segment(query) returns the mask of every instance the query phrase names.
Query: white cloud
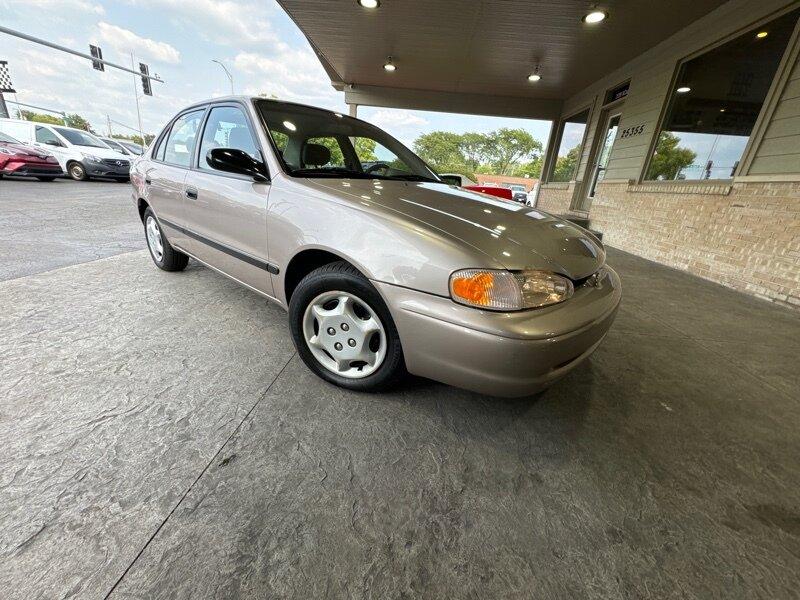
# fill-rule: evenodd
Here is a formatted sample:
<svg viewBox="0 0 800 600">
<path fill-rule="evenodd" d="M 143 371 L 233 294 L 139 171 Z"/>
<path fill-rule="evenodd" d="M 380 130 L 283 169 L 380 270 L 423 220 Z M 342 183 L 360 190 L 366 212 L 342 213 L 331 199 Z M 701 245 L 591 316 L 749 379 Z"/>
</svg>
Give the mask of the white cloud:
<svg viewBox="0 0 800 600">
<path fill-rule="evenodd" d="M 294 49 L 286 47 L 279 49 L 274 55 L 268 56 L 254 52 L 241 52 L 234 58 L 234 67 L 240 75 L 244 76 L 247 82 L 245 92 L 253 94 L 263 93 L 274 94 L 282 99 L 299 101 L 338 109 L 342 109 L 342 97 L 332 87 L 326 74 L 315 54 L 308 48 Z"/>
<path fill-rule="evenodd" d="M 385 128 L 420 127 L 428 124 L 428 121 L 424 118 L 414 114 L 410 111 L 398 109 L 390 110 L 379 110 L 372 115 L 370 121 L 378 127 Z"/>
<path fill-rule="evenodd" d="M 27 10 L 30 14 L 36 13 L 45 14 L 49 17 L 52 11 L 79 11 L 79 13 L 92 13 L 97 15 L 101 15 L 105 14 L 105 10 L 102 5 L 84 0 L 5 0 L 0 2 L 0 15 L 6 10 L 10 11 L 14 8 Z"/>
<path fill-rule="evenodd" d="M 231 0 L 194 0 L 190 2 L 183 0 L 134 0 L 137 5 L 144 5 L 155 11 L 168 10 L 180 16 L 176 23 L 182 26 L 188 23 L 194 26 L 203 38 L 222 45 L 236 46 L 268 43 L 286 47 L 270 24 L 268 11 L 264 10 L 264 3 L 244 3 Z"/>
<path fill-rule="evenodd" d="M 129 30 L 102 21 L 97 24 L 99 39 L 121 53 L 127 53 L 134 51 L 137 56 L 168 64 L 180 64 L 180 55 L 179 51 L 167 43 L 141 37 Z"/>
</svg>

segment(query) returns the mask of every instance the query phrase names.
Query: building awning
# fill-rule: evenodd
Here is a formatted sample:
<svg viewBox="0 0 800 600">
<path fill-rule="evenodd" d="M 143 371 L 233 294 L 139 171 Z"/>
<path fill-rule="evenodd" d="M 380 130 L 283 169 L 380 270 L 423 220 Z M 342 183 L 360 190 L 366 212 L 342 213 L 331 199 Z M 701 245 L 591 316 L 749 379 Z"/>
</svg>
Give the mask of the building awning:
<svg viewBox="0 0 800 600">
<path fill-rule="evenodd" d="M 563 101 L 721 5 L 726 0 L 610 0 L 596 5 L 609 15 L 601 24 L 589 25 L 581 21 L 594 3 L 574 0 L 381 0 L 378 9 L 365 9 L 355 0 L 278 0 L 309 40 L 334 85 L 345 92 L 348 103 L 494 115 L 552 119 L 558 117 Z M 398 70 L 387 73 L 382 67 L 390 55 Z M 539 64 L 541 80 L 533 84 L 527 80 Z"/>
</svg>

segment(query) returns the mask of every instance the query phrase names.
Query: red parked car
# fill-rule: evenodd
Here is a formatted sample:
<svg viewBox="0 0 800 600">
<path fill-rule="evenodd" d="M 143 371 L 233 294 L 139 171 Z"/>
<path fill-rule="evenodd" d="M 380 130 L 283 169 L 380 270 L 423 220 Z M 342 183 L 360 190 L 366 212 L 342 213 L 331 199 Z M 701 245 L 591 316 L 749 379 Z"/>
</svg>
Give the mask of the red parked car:
<svg viewBox="0 0 800 600">
<path fill-rule="evenodd" d="M 63 175 L 63 171 L 55 157 L 41 150 L 25 145 L 21 142 L 5 134 L 0 133 L 0 178 L 4 175 L 35 177 L 42 181 L 53 181 L 55 177 Z"/>
</svg>

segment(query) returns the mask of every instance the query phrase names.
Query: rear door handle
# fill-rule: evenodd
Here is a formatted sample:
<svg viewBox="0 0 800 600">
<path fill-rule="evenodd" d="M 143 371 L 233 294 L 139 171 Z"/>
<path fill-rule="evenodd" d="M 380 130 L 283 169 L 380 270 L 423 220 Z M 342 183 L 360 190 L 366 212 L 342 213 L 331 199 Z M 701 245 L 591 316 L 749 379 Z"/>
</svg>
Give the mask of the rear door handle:
<svg viewBox="0 0 800 600">
<path fill-rule="evenodd" d="M 187 188 L 185 192 L 186 197 L 193 200 L 198 198 L 198 192 L 196 189 L 192 188 Z"/>
</svg>

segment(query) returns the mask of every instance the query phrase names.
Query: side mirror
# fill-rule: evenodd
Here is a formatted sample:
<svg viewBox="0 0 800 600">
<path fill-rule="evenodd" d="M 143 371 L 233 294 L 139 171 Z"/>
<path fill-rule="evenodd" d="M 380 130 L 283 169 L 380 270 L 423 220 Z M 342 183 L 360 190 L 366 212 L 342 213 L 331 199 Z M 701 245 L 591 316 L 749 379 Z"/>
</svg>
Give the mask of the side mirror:
<svg viewBox="0 0 800 600">
<path fill-rule="evenodd" d="M 255 159 L 245 152 L 239 149 L 229 148 L 215 148 L 208 151 L 206 158 L 208 164 L 213 168 L 220 171 L 244 175 L 251 177 L 256 181 L 261 182 L 270 181 L 264 163 Z"/>
<path fill-rule="evenodd" d="M 46 140 L 44 143 L 47 145 L 58 147 L 63 147 L 63 144 L 61 143 L 57 140 L 51 140 Z"/>
</svg>

